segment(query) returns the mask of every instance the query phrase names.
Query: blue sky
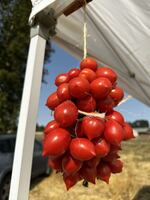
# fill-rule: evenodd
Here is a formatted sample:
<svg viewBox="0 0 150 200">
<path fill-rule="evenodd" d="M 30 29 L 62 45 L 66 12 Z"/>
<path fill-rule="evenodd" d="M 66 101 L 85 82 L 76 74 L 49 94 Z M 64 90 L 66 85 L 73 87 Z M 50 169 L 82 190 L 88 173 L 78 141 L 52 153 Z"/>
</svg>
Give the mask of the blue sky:
<svg viewBox="0 0 150 200">
<path fill-rule="evenodd" d="M 56 87 L 54 83 L 55 78 L 58 74 L 67 72 L 70 69 L 74 67 L 78 67 L 79 65 L 79 60 L 78 60 L 70 55 L 57 45 L 54 43 L 52 43 L 52 46 L 55 51 L 56 52 L 52 54 L 51 58 L 51 62 L 48 63 L 44 66 L 48 69 L 49 73 L 45 78 L 47 82 L 47 84 L 42 84 L 41 89 L 40 99 L 39 106 L 38 117 L 37 121 L 39 125 L 44 125 L 50 121 L 53 117 L 51 116 L 51 112 L 45 105 L 47 98 L 50 94 L 56 90 Z M 136 120 L 137 119 L 147 119 L 150 123 L 150 108 L 145 105 L 137 100 L 133 99 L 131 99 L 125 103 L 115 109 L 119 111 L 125 116 L 126 121 L 130 121 L 132 122 Z"/>
</svg>

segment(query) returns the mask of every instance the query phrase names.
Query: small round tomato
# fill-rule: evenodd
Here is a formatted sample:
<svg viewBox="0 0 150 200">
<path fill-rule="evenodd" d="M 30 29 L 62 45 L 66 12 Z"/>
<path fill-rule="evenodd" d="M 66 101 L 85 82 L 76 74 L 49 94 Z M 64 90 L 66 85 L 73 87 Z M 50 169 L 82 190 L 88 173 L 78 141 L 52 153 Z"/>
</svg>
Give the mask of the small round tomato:
<svg viewBox="0 0 150 200">
<path fill-rule="evenodd" d="M 106 116 L 107 119 L 111 119 L 115 120 L 122 125 L 124 125 L 124 118 L 121 113 L 118 112 L 113 110 L 114 111 L 108 112 L 107 112 L 105 116 Z"/>
<path fill-rule="evenodd" d="M 77 78 L 72 78 L 74 79 L 70 80 L 69 85 L 69 91 L 72 97 L 74 97 L 80 99 L 85 97 L 89 94 L 90 86 L 89 82 L 85 79 L 80 77 L 75 77 Z"/>
<path fill-rule="evenodd" d="M 82 129 L 84 133 L 88 138 L 90 140 L 91 140 L 95 138 L 99 137 L 103 134 L 105 127 L 105 125 L 102 119 L 97 117 L 93 117 L 89 116 L 90 117 L 84 117 L 82 123 Z"/>
<path fill-rule="evenodd" d="M 116 145 L 120 144 L 123 139 L 123 129 L 121 125 L 117 122 L 114 120 L 110 120 L 106 121 L 105 125 L 105 129 L 104 136 L 107 141 L 111 144 Z"/>
<path fill-rule="evenodd" d="M 49 109 L 54 110 L 56 106 L 57 107 L 60 103 L 60 101 L 56 92 L 53 93 L 49 96 L 47 100 L 46 105 Z"/>
<path fill-rule="evenodd" d="M 113 98 L 114 101 L 118 103 L 119 102 L 123 99 L 124 95 L 124 92 L 122 88 L 118 87 L 117 87 L 113 89 L 112 89 L 109 95 Z"/>
<path fill-rule="evenodd" d="M 61 74 L 56 77 L 55 81 L 55 85 L 58 86 L 62 84 L 63 83 L 68 83 L 69 82 L 69 78 L 68 73 L 63 73 L 65 74 Z"/>
<path fill-rule="evenodd" d="M 101 139 L 97 141 L 95 145 L 95 150 L 97 158 L 98 157 L 104 157 L 109 153 L 110 149 L 110 144 L 108 142 L 107 143 L 105 139 Z"/>
<path fill-rule="evenodd" d="M 134 138 L 133 130 L 131 126 L 127 123 L 124 123 L 123 127 L 124 133 L 124 140 L 129 140 L 133 138 Z"/>
<path fill-rule="evenodd" d="M 58 87 L 57 92 L 58 98 L 59 98 L 61 102 L 71 99 L 71 96 L 69 90 L 68 83 L 64 83 L 62 84 Z"/>
<path fill-rule="evenodd" d="M 100 67 L 102 68 L 98 68 L 96 72 L 97 77 L 103 77 L 108 78 L 111 82 L 113 85 L 115 83 L 117 79 L 117 75 L 115 71 L 110 68 L 106 67 Z"/>
<path fill-rule="evenodd" d="M 98 66 L 97 62 L 92 58 L 89 57 L 85 58 L 85 59 L 81 61 L 80 66 L 80 68 L 81 70 L 85 68 L 88 68 L 94 71 L 96 71 L 96 70 Z"/>
<path fill-rule="evenodd" d="M 109 79 L 101 77 L 102 78 L 98 78 L 91 82 L 90 87 L 91 92 L 94 98 L 98 99 L 102 99 L 106 97 L 110 92 L 112 88 L 112 85 L 110 81 L 109 80 Z"/>
<path fill-rule="evenodd" d="M 104 181 L 105 181 L 108 185 L 109 181 L 111 174 L 111 170 L 108 164 L 106 163 L 100 162 L 100 163 L 97 168 L 97 177 Z"/>
<path fill-rule="evenodd" d="M 43 156 L 49 156 L 53 158 L 55 158 L 65 153 L 69 146 L 71 140 L 70 133 L 66 130 L 61 128 L 57 128 L 57 129 L 52 130 L 47 136 L 44 141 L 43 146 Z"/>
<path fill-rule="evenodd" d="M 97 102 L 97 108 L 99 112 L 103 113 L 107 112 L 111 112 L 112 111 L 114 106 L 115 106 L 114 101 L 109 95 L 105 98 L 106 99 L 100 100 Z"/>
<path fill-rule="evenodd" d="M 87 112 L 91 112 L 95 111 L 96 107 L 96 103 L 95 99 L 91 96 L 88 96 L 83 99 L 80 99 L 76 101 L 76 104 L 79 110 Z"/>
<path fill-rule="evenodd" d="M 95 80 L 96 76 L 96 73 L 92 70 L 88 68 L 85 68 L 80 72 L 79 77 L 81 77 L 86 79 L 90 82 L 93 82 L 91 81 Z"/>
<path fill-rule="evenodd" d="M 71 69 L 68 73 L 68 75 L 70 80 L 76 77 L 80 74 L 81 70 L 77 68 L 75 68 Z"/>
<path fill-rule="evenodd" d="M 62 103 L 58 106 L 55 109 L 54 114 L 55 120 L 59 123 L 61 127 L 69 127 L 75 124 L 78 116 L 78 110 L 74 103 L 73 102 L 68 100 L 69 101 L 66 101 Z"/>
<path fill-rule="evenodd" d="M 49 122 L 46 126 L 44 130 L 44 134 L 47 135 L 48 134 L 53 130 L 60 127 L 59 123 L 58 123 L 54 120 L 53 120 Z"/>
<path fill-rule="evenodd" d="M 82 161 L 89 160 L 95 156 L 96 155 L 95 153 L 95 149 L 93 143 L 88 140 L 89 139 L 81 138 L 74 138 L 76 139 L 72 139 L 70 146 L 70 152 L 73 157 L 78 160 Z"/>
</svg>

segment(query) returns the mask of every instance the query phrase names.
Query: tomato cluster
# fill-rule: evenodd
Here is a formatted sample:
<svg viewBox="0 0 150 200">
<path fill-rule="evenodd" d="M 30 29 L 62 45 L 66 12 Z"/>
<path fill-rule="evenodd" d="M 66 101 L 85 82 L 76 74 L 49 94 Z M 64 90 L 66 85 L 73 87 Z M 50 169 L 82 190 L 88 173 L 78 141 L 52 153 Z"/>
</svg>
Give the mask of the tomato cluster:
<svg viewBox="0 0 150 200">
<path fill-rule="evenodd" d="M 114 107 L 124 98 L 124 92 L 117 84 L 117 74 L 111 69 L 107 67 L 102 67 L 98 68 L 97 62 L 91 58 L 85 58 L 80 64 L 80 69 L 76 68 L 71 69 L 68 73 L 58 75 L 55 80 L 55 84 L 57 87 L 57 91 L 53 93 L 48 97 L 46 105 L 49 109 L 54 110 L 54 120 L 49 122 L 46 126 L 44 132 L 43 151 L 43 155 L 49 157 L 49 166 L 57 171 L 63 173 L 63 178 L 67 188 L 68 189 L 77 183 L 78 181 L 83 180 L 95 184 L 96 179 L 104 181 L 108 183 L 111 173 L 120 173 L 122 170 L 123 164 L 118 153 L 121 148 L 121 142 L 133 138 L 133 131 L 129 124 L 125 122 L 124 118 L 121 113 L 114 110 Z M 94 113 L 105 113 L 105 117 L 103 119 Z"/>
</svg>

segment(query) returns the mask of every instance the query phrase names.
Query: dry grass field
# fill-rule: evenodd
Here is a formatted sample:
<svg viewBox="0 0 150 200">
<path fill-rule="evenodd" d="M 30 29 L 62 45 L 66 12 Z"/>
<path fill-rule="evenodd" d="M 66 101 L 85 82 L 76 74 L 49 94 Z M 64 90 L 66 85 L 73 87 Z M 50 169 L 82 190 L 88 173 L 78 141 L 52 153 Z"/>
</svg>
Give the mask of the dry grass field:
<svg viewBox="0 0 150 200">
<path fill-rule="evenodd" d="M 141 136 L 129 142 L 123 144 L 123 149 L 121 153 L 122 160 L 124 161 L 124 169 L 122 173 L 116 175 L 112 175 L 109 185 L 105 184 L 104 182 L 98 181 L 96 185 L 89 184 L 88 188 L 82 186 L 82 182 L 80 182 L 74 187 L 67 192 L 63 183 L 61 175 L 53 173 L 48 178 L 36 180 L 32 183 L 32 185 L 29 197 L 30 200 L 134 200 L 150 200 L 150 136 Z"/>
</svg>

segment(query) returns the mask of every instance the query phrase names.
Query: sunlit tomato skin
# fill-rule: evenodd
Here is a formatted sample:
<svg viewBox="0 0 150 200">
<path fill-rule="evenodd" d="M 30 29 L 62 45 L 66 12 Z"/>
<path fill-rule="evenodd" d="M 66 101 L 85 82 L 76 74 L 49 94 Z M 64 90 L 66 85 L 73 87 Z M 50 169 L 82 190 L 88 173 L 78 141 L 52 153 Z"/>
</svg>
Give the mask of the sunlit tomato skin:
<svg viewBox="0 0 150 200">
<path fill-rule="evenodd" d="M 81 70 L 77 68 L 75 68 L 71 69 L 68 73 L 68 75 L 70 80 L 78 76 L 79 76 L 80 72 L 81 72 Z"/>
<path fill-rule="evenodd" d="M 60 74 L 56 77 L 55 81 L 55 85 L 58 86 L 64 83 L 68 83 L 69 82 L 69 78 L 68 73 L 63 73 L 65 74 Z"/>
<path fill-rule="evenodd" d="M 58 87 L 57 92 L 58 97 L 61 102 L 71 99 L 71 96 L 69 91 L 69 87 L 68 83 L 64 83 L 62 84 Z"/>
<path fill-rule="evenodd" d="M 114 173 L 121 173 L 122 171 L 123 166 L 123 162 L 121 161 L 122 160 L 114 159 L 109 165 L 111 169 L 111 172 Z"/>
<path fill-rule="evenodd" d="M 110 92 L 112 88 L 112 85 L 110 81 L 106 78 L 100 77 L 102 78 L 98 78 L 91 82 L 90 86 L 90 90 L 94 98 L 98 99 L 102 99 L 106 97 Z"/>
<path fill-rule="evenodd" d="M 134 136 L 132 127 L 127 123 L 124 123 L 123 127 L 124 133 L 124 140 L 129 140 L 136 137 L 134 137 Z"/>
<path fill-rule="evenodd" d="M 96 108 L 96 101 L 95 100 L 92 96 L 88 96 L 83 99 L 80 99 L 76 101 L 76 104 L 79 110 L 87 112 L 94 112 Z"/>
<path fill-rule="evenodd" d="M 65 153 L 69 146 L 71 139 L 70 134 L 67 130 L 60 128 L 56 128 L 58 129 L 55 129 L 49 133 L 44 141 L 43 146 L 43 156 L 49 156 L 53 158 L 55 158 Z"/>
<path fill-rule="evenodd" d="M 120 144 L 123 139 L 123 129 L 121 125 L 117 122 L 114 120 L 110 120 L 106 121 L 105 125 L 105 129 L 104 136 L 107 141 L 111 144 L 116 145 Z"/>
<path fill-rule="evenodd" d="M 56 92 L 53 93 L 49 96 L 47 100 L 46 105 L 49 109 L 54 110 L 56 106 L 57 107 L 60 103 L 60 101 Z"/>
<path fill-rule="evenodd" d="M 73 157 L 74 158 L 81 161 L 89 160 L 93 158 L 96 154 L 95 153 L 95 149 L 93 143 L 88 140 L 89 139 L 81 138 L 74 138 L 76 139 L 72 139 L 70 146 L 70 152 Z"/>
<path fill-rule="evenodd" d="M 75 124 L 78 116 L 78 110 L 74 103 L 70 101 L 65 101 L 55 108 L 54 114 L 55 120 L 59 123 L 61 127 L 69 127 Z"/>
<path fill-rule="evenodd" d="M 122 88 L 118 87 L 117 87 L 113 89 L 112 89 L 109 95 L 111 96 L 114 101 L 118 103 L 119 102 L 123 99 L 124 96 L 124 92 Z"/>
<path fill-rule="evenodd" d="M 95 184 L 95 180 L 97 175 L 97 171 L 96 168 L 93 167 L 91 168 L 86 165 L 83 165 L 82 169 L 80 171 L 81 177 L 85 180 L 94 184 Z"/>
<path fill-rule="evenodd" d="M 109 181 L 111 174 L 111 170 L 108 164 L 106 163 L 100 162 L 100 163 L 97 168 L 97 177 L 104 181 L 105 181 L 108 185 Z"/>
<path fill-rule="evenodd" d="M 91 81 L 95 80 L 96 76 L 96 73 L 92 70 L 88 68 L 85 68 L 80 72 L 79 77 L 81 77 L 86 79 L 90 82 L 93 82 Z"/>
<path fill-rule="evenodd" d="M 113 99 L 108 95 L 105 99 L 97 101 L 97 110 L 101 113 L 111 112 L 113 109 L 115 105 Z"/>
<path fill-rule="evenodd" d="M 98 68 L 96 72 L 97 77 L 103 77 L 108 78 L 111 82 L 113 85 L 115 83 L 117 79 L 117 75 L 115 71 L 110 68 L 106 67 L 100 67 L 102 68 Z"/>
<path fill-rule="evenodd" d="M 88 68 L 94 71 L 96 71 L 96 70 L 98 66 L 97 62 L 92 58 L 89 57 L 85 58 L 85 59 L 81 61 L 80 66 L 80 68 L 81 70 L 85 68 Z"/>
<path fill-rule="evenodd" d="M 108 142 L 107 143 L 105 139 L 99 139 L 95 144 L 95 148 L 96 156 L 99 157 L 104 157 L 109 153 L 110 149 L 110 144 Z"/>
<path fill-rule="evenodd" d="M 72 97 L 74 97 L 80 99 L 86 97 L 89 93 L 90 89 L 90 85 L 88 81 L 86 79 L 79 77 L 75 77 L 77 78 L 72 78 L 74 79 L 70 80 L 69 85 L 69 91 Z"/>
<path fill-rule="evenodd" d="M 57 157 L 59 158 L 53 159 L 49 158 L 48 163 L 49 167 L 50 167 L 60 172 L 62 172 L 62 157 Z"/>
<path fill-rule="evenodd" d="M 69 155 L 67 155 L 63 158 L 62 163 L 63 172 L 68 175 L 73 174 L 74 174 L 79 171 L 82 166 L 82 162 L 73 158 Z"/>
<path fill-rule="evenodd" d="M 101 118 L 89 116 L 89 117 L 87 116 L 83 118 L 82 124 L 82 128 L 84 133 L 88 138 L 90 140 L 91 140 L 95 138 L 99 137 L 103 134 L 105 127 L 105 125 L 102 119 Z"/>
<path fill-rule="evenodd" d="M 116 120 L 119 124 L 123 126 L 125 121 L 124 122 L 124 118 L 121 113 L 120 113 L 116 111 L 112 110 L 111 112 L 107 112 L 105 116 L 106 116 L 107 120 L 108 119 Z"/>
<path fill-rule="evenodd" d="M 53 130 L 60 127 L 59 123 L 58 123 L 54 120 L 51 121 L 45 126 L 44 133 L 46 136 L 48 134 Z"/>
</svg>

